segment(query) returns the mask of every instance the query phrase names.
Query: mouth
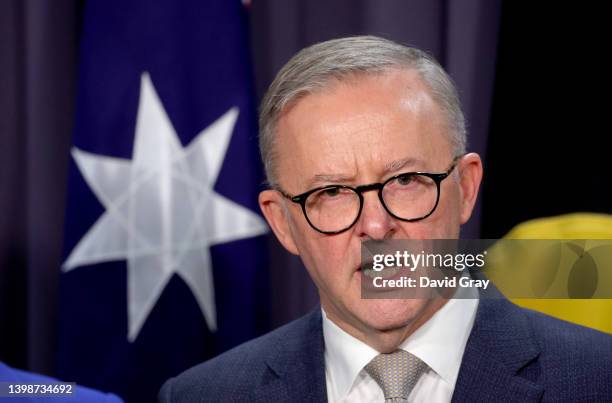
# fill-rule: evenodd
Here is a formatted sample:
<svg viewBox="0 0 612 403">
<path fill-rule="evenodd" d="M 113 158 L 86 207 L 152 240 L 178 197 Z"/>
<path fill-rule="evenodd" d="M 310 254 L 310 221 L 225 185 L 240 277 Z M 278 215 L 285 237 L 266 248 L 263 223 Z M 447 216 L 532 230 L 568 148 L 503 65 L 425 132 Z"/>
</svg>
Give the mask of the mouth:
<svg viewBox="0 0 612 403">
<path fill-rule="evenodd" d="M 373 270 L 373 259 L 367 259 L 358 266 L 356 271 L 361 273 L 366 276 L 372 279 L 378 277 L 387 278 L 391 278 L 395 276 L 399 273 L 400 269 L 399 267 L 386 267 L 381 270 Z"/>
<path fill-rule="evenodd" d="M 370 271 L 373 271 L 372 266 L 373 268 L 373 261 L 370 257 L 370 259 L 365 259 L 360 262 L 360 263 L 356 268 L 356 272 L 359 272 L 366 275 L 370 276 Z"/>
</svg>

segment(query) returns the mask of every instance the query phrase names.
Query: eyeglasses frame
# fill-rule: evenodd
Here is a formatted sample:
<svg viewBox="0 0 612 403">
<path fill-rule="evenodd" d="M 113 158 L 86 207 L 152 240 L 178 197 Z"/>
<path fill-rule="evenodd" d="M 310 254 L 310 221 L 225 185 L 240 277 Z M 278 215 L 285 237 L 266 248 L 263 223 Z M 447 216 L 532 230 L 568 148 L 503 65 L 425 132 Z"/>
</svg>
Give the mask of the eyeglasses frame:
<svg viewBox="0 0 612 403">
<path fill-rule="evenodd" d="M 274 190 L 278 191 L 282 196 L 295 203 L 300 204 L 303 214 L 309 225 L 315 230 L 320 233 L 328 235 L 335 235 L 346 231 L 353 227 L 359 219 L 363 210 L 364 200 L 362 193 L 373 190 L 378 190 L 378 197 L 385 211 L 394 218 L 406 222 L 414 222 L 422 220 L 430 216 L 436 209 L 439 203 L 441 190 L 441 182 L 449 176 L 464 155 L 458 155 L 452 160 L 448 169 L 444 172 L 439 173 L 423 172 L 419 171 L 413 172 L 406 172 L 395 175 L 382 182 L 369 184 L 353 187 L 346 185 L 327 185 L 311 189 L 301 194 L 293 196 L 287 193 L 278 186 L 274 186 Z M 385 185 L 391 181 L 406 175 L 414 176 L 418 175 L 427 177 L 431 179 L 435 182 L 437 189 L 437 194 L 436 201 L 430 212 L 420 217 L 412 219 L 405 219 L 398 216 L 391 212 L 385 203 L 382 195 L 382 191 Z M 306 199 L 312 194 L 319 191 L 332 188 L 348 189 L 356 193 L 359 197 L 360 205 L 358 213 L 352 223 L 342 230 L 334 231 L 324 231 L 317 228 L 310 220 L 306 212 Z"/>
</svg>

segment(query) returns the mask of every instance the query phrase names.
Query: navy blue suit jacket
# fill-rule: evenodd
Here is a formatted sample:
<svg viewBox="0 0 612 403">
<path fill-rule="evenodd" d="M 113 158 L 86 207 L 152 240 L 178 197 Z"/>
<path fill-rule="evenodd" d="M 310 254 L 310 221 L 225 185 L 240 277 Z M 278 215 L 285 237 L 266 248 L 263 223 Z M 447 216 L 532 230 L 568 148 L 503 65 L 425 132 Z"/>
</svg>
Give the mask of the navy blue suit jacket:
<svg viewBox="0 0 612 403">
<path fill-rule="evenodd" d="M 545 315 L 521 308 L 504 299 L 481 299 L 473 328 L 468 340 L 453 397 L 451 402 L 612 402 L 612 336 L 555 319 Z M 327 399 L 324 363 L 324 345 L 320 308 L 310 314 L 255 340 L 248 342 L 213 359 L 190 369 L 165 383 L 159 396 L 161 402 L 212 402 L 239 401 L 262 402 L 323 402 Z"/>
<path fill-rule="evenodd" d="M 11 397 L 0 397 L 0 402 L 10 402 L 14 403 L 18 402 L 22 403 L 33 402 L 58 403 L 80 402 L 87 403 L 120 403 L 123 401 L 118 397 L 111 394 L 107 394 L 81 386 L 77 386 L 72 395 L 68 396 L 46 397 L 21 397 L 17 398 Z M 52 383 L 61 382 L 59 380 L 36 374 L 12 368 L 0 362 L 0 382 L 8 382 L 16 384 L 29 384 Z"/>
</svg>

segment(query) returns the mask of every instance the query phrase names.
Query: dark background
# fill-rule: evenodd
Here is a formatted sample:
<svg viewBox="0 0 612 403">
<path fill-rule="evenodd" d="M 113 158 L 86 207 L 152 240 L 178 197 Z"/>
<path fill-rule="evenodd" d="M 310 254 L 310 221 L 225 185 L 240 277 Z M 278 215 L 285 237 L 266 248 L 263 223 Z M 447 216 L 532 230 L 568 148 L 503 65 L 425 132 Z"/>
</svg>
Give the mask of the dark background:
<svg viewBox="0 0 612 403">
<path fill-rule="evenodd" d="M 249 9 L 254 75 L 259 98 L 278 70 L 298 49 L 316 42 L 345 35 L 376 34 L 419 47 L 433 53 L 456 81 L 468 120 L 470 149 L 481 154 L 485 162 L 485 174 L 480 203 L 470 224 L 463 231 L 464 237 L 498 238 L 517 224 L 531 218 L 580 211 L 612 213 L 612 189 L 608 119 L 608 86 L 605 8 L 583 3 L 533 2 L 491 0 L 344 0 L 322 1 L 294 0 L 254 0 Z M 54 374 L 53 355 L 56 344 L 57 290 L 63 238 L 65 191 L 73 117 L 79 46 L 84 0 L 2 0 L 0 10 L 0 360 L 17 367 Z M 273 328 L 307 311 L 317 300 L 316 292 L 298 259 L 287 254 L 270 238 L 272 307 L 271 318 Z"/>
<path fill-rule="evenodd" d="M 491 124 L 489 133 L 484 186 L 482 194 L 483 206 L 481 233 L 483 238 L 497 238 L 502 236 L 516 224 L 531 218 L 549 216 L 578 211 L 612 213 L 612 170 L 609 164 L 612 154 L 609 123 L 610 109 L 607 49 L 605 13 L 603 9 L 592 4 L 539 2 L 527 6 L 527 2 L 506 1 L 503 5 Z"/>
</svg>

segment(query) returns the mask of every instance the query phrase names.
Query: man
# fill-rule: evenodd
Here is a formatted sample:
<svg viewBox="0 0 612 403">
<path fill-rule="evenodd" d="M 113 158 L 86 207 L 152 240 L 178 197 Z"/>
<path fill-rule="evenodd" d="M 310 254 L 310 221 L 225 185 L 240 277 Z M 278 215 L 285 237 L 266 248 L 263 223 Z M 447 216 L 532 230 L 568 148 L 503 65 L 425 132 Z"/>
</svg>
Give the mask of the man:
<svg viewBox="0 0 612 403">
<path fill-rule="evenodd" d="M 281 69 L 262 102 L 260 122 L 260 147 L 271 189 L 260 193 L 260 206 L 275 235 L 288 251 L 300 256 L 319 291 L 321 308 L 267 335 L 243 345 L 169 380 L 160 391 L 161 402 L 221 401 L 326 401 L 339 402 L 368 401 L 455 402 L 612 401 L 612 342 L 609 336 L 518 308 L 504 299 L 361 299 L 361 241 L 370 240 L 458 238 L 461 225 L 469 220 L 483 174 L 479 155 L 465 152 L 466 138 L 465 124 L 454 85 L 440 66 L 425 53 L 377 37 L 353 37 L 324 42 L 302 50 Z M 433 198 L 421 197 L 413 203 L 399 203 L 394 189 L 412 189 L 415 172 L 425 172 L 437 180 Z"/>
</svg>

